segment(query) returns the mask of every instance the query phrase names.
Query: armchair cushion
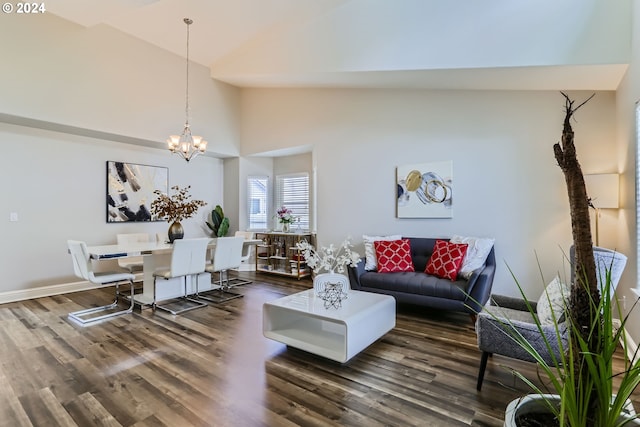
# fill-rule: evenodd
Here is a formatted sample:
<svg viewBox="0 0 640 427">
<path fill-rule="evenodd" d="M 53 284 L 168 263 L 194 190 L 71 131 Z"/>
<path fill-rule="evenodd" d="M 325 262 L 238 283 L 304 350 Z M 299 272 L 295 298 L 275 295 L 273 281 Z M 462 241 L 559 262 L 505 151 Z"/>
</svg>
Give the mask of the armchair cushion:
<svg viewBox="0 0 640 427">
<path fill-rule="evenodd" d="M 556 320 L 556 321 L 562 317 L 567 306 L 570 293 L 570 291 L 567 285 L 561 282 L 557 275 L 547 286 L 538 300 L 537 309 L 536 309 L 538 318 L 541 324 L 545 325 L 554 324 L 554 315 Z"/>
</svg>

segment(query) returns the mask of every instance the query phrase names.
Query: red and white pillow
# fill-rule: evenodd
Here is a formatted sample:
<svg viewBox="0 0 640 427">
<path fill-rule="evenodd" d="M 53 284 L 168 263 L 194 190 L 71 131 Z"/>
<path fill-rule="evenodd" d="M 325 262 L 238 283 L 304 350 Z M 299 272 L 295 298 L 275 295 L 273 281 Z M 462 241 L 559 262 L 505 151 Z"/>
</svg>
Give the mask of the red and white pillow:
<svg viewBox="0 0 640 427">
<path fill-rule="evenodd" d="M 467 244 L 452 243 L 438 239 L 435 244 L 433 253 L 426 266 L 425 273 L 431 274 L 441 278 L 446 278 L 455 281 L 468 248 Z"/>
<path fill-rule="evenodd" d="M 412 261 L 410 243 L 408 239 L 402 239 L 398 240 L 387 241 L 379 240 L 373 242 L 377 259 L 377 270 L 379 273 L 398 272 L 414 272 L 415 270 Z"/>
</svg>

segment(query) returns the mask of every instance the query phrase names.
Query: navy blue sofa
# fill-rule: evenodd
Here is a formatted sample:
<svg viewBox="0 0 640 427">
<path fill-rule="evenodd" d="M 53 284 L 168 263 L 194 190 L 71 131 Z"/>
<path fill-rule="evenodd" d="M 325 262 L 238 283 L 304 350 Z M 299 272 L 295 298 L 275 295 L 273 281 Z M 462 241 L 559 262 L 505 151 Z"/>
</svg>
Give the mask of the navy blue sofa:
<svg viewBox="0 0 640 427">
<path fill-rule="evenodd" d="M 439 278 L 423 272 L 431 256 L 436 240 L 435 238 L 421 238 L 409 237 L 413 264 L 416 272 L 404 272 L 382 273 L 364 270 L 364 258 L 354 267 L 348 267 L 351 289 L 386 294 L 396 297 L 396 302 L 414 304 L 436 309 L 459 311 L 470 314 L 475 323 L 475 313 L 479 313 L 491 294 L 496 265 L 494 249 L 489 253 L 484 267 L 476 270 L 468 280 L 461 278 L 455 281 Z"/>
</svg>

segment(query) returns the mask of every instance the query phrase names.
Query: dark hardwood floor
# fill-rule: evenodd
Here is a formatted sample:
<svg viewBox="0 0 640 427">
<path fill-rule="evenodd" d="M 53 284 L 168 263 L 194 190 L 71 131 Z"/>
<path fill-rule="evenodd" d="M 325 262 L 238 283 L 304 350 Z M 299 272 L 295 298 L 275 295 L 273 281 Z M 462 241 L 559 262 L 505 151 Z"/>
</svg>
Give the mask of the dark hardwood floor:
<svg viewBox="0 0 640 427">
<path fill-rule="evenodd" d="M 235 289 L 245 297 L 176 316 L 148 309 L 85 328 L 68 321 L 66 313 L 108 301 L 113 288 L 95 290 L 0 305 L 0 426 L 340 426 L 501 426 L 507 402 L 529 391 L 502 364 L 515 368 L 536 379 L 535 365 L 495 356 L 489 361 L 482 393 L 475 390 L 480 355 L 468 315 L 438 312 L 407 306 L 398 307 L 396 328 L 344 365 L 275 343 L 262 336 L 262 303 L 311 287 L 311 281 L 286 280 L 278 276 L 242 273 L 255 282 Z"/>
</svg>

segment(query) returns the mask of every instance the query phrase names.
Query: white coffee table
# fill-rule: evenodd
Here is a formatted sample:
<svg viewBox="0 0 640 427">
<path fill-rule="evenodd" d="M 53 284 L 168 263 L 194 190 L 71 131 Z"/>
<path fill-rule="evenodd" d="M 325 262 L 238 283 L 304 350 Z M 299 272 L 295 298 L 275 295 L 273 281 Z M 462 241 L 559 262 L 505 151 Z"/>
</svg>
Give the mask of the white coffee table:
<svg viewBox="0 0 640 427">
<path fill-rule="evenodd" d="M 395 298 L 386 295 L 350 290 L 347 299 L 343 300 L 340 308 L 324 308 L 324 300 L 314 295 L 313 288 L 263 304 L 263 333 L 265 337 L 311 353 L 319 355 L 342 363 L 346 362 L 395 327 L 396 311 Z"/>
</svg>

